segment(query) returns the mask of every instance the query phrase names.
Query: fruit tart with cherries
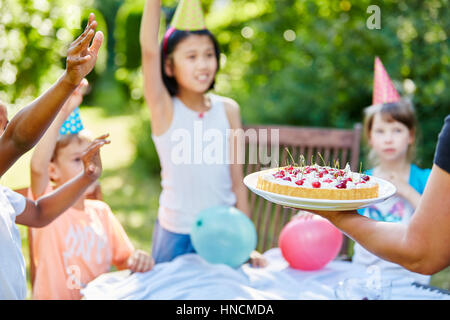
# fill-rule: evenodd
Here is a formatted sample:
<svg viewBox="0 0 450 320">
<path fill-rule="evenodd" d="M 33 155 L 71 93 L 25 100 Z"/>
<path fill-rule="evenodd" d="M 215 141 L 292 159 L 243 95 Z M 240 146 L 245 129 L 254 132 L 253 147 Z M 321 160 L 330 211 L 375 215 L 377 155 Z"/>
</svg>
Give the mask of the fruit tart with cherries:
<svg viewBox="0 0 450 320">
<path fill-rule="evenodd" d="M 258 177 L 256 188 L 269 192 L 290 196 L 304 198 L 338 200 L 355 200 L 377 198 L 379 194 L 379 186 L 373 177 L 363 174 L 351 171 L 348 163 L 344 169 L 333 168 L 328 166 L 320 166 L 316 164 L 308 166 L 293 166 L 293 165 L 261 171 Z"/>
</svg>

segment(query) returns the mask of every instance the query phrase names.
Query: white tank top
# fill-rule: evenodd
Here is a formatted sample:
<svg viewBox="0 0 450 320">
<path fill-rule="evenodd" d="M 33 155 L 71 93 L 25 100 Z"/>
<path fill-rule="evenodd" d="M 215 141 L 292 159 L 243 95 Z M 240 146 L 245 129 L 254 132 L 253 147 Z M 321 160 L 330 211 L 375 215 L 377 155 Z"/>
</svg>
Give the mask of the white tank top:
<svg viewBox="0 0 450 320">
<path fill-rule="evenodd" d="M 186 107 L 181 100 L 176 97 L 172 98 L 173 104 L 173 118 L 169 129 L 163 134 L 159 136 L 152 135 L 161 164 L 161 178 L 162 192 L 159 200 L 158 219 L 162 227 L 172 232 L 184 234 L 189 234 L 197 214 L 203 210 L 216 205 L 222 205 L 235 206 L 236 198 L 232 190 L 232 185 L 229 162 L 229 142 L 230 126 L 226 114 L 224 105 L 220 97 L 212 94 L 208 94 L 211 100 L 211 107 L 208 111 L 201 114 Z"/>
</svg>

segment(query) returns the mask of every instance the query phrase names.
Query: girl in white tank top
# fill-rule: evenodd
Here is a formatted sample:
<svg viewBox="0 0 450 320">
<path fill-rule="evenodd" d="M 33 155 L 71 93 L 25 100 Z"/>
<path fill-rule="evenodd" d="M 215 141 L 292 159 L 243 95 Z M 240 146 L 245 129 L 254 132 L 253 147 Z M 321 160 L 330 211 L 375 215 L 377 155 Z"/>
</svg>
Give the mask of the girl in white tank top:
<svg viewBox="0 0 450 320">
<path fill-rule="evenodd" d="M 195 112 L 185 106 L 181 100 L 176 97 L 173 98 L 173 119 L 168 131 L 159 136 L 152 135 L 161 163 L 161 177 L 162 191 L 159 202 L 158 219 L 161 226 L 174 233 L 189 234 L 197 214 L 203 210 L 216 205 L 234 206 L 237 198 L 233 192 L 228 158 L 230 126 L 225 112 L 224 105 L 220 97 L 210 94 L 211 106 L 209 111 L 202 113 Z"/>
<path fill-rule="evenodd" d="M 215 95 L 205 93 L 214 87 L 214 81 L 219 65 L 220 52 L 216 38 L 205 28 L 202 13 L 195 15 L 199 19 L 194 19 L 186 30 L 186 19 L 181 19 L 179 10 L 175 13 L 176 23 L 167 30 L 160 48 L 158 41 L 160 14 L 160 0 L 147 0 L 142 20 L 140 37 L 145 96 L 151 115 L 152 137 L 161 162 L 162 192 L 160 196 L 158 215 L 153 235 L 153 248 L 152 253 L 156 263 L 171 260 L 181 254 L 194 252 L 189 233 L 196 216 L 200 211 L 216 205 L 235 206 L 246 214 L 250 214 L 248 205 L 247 190 L 243 183 L 243 167 L 229 159 L 230 151 L 230 136 L 231 130 L 241 129 L 239 106 L 233 100 Z M 263 266 L 267 263 L 264 257 L 255 251 L 249 259 L 253 266 Z M 181 1 L 179 6 L 190 5 Z M 180 20 L 183 28 L 179 28 Z"/>
</svg>

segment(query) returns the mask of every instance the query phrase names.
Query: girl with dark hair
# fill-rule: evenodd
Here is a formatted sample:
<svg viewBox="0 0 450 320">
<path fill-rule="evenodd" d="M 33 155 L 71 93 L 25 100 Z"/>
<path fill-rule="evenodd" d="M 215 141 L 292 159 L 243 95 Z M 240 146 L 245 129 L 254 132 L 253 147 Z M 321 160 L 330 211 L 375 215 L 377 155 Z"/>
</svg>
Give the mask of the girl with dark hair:
<svg viewBox="0 0 450 320">
<path fill-rule="evenodd" d="M 166 38 L 161 45 L 161 67 L 168 63 L 173 64 L 173 53 L 178 44 L 190 36 L 195 36 L 207 38 L 210 40 L 213 45 L 213 49 L 208 52 L 209 58 L 215 57 L 217 68 L 215 74 L 218 71 L 220 62 L 220 50 L 216 39 L 208 29 L 192 31 L 178 30 L 171 27 L 168 30 L 166 34 Z M 176 78 L 168 75 L 165 68 L 161 68 L 162 78 L 165 86 L 172 97 L 176 96 L 178 92 L 178 84 Z M 208 91 L 214 89 L 215 82 L 215 78 L 213 78 Z"/>
<path fill-rule="evenodd" d="M 250 217 L 247 190 L 243 183 L 243 166 L 227 156 L 236 154 L 235 132 L 242 128 L 239 106 L 234 100 L 207 92 L 214 88 L 215 77 L 219 67 L 220 50 L 216 39 L 205 27 L 199 0 L 180 1 L 170 26 L 166 32 L 161 47 L 158 43 L 161 5 L 161 0 L 147 0 L 144 10 L 140 33 L 145 98 L 150 111 L 152 135 L 161 164 L 162 191 L 159 202 L 158 217 L 154 228 L 152 253 L 156 263 L 169 261 L 182 254 L 195 252 L 190 239 L 190 230 L 197 214 L 203 210 L 218 205 L 234 206 Z M 250 263 L 254 266 L 264 266 L 267 260 L 255 250 L 250 257 Z M 206 151 L 216 150 L 212 163 L 208 161 Z M 202 144 L 208 137 L 213 141 L 203 151 Z M 214 133 L 209 135 L 203 132 Z"/>
</svg>

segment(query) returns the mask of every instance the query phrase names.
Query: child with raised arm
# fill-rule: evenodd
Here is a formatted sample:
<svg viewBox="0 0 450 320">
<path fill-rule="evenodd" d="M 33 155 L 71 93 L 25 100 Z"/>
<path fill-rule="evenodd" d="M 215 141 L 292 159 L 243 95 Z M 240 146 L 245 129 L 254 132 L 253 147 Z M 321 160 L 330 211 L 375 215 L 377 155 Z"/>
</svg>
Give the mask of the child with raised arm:
<svg viewBox="0 0 450 320">
<path fill-rule="evenodd" d="M 99 159 L 99 148 L 109 141 L 103 139 L 97 139 L 89 146 L 88 150 L 81 155 L 81 160 L 84 165 L 84 170 L 58 190 L 36 201 L 28 199 L 0 185 L 0 299 L 24 299 L 26 295 L 26 279 L 25 262 L 21 250 L 21 243 L 19 231 L 16 224 L 20 224 L 33 227 L 42 227 L 48 224 L 70 207 L 77 198 L 97 179 L 101 172 L 101 165 Z M 70 46 L 67 53 L 67 59 L 66 70 L 56 83 L 42 95 L 15 115 L 9 123 L 5 107 L 0 107 L 0 177 L 4 174 L 20 157 L 34 146 L 45 132 L 66 100 L 82 80 L 94 67 L 103 38 L 102 32 L 95 33 L 97 23 L 93 14 L 91 14 L 86 29 Z M 92 39 L 93 43 L 89 46 Z"/>
<path fill-rule="evenodd" d="M 96 186 L 94 183 L 65 213 L 43 228 L 31 230 L 32 268 L 33 299 L 78 299 L 82 297 L 80 290 L 89 282 L 98 276 L 109 271 L 112 265 L 120 270 L 129 269 L 133 272 L 145 272 L 151 269 L 153 265 L 152 257 L 144 251 L 134 249 L 123 228 L 112 212 L 109 206 L 103 201 L 87 199 L 87 194 L 91 193 Z M 80 156 L 91 142 L 90 137 L 83 128 L 77 106 L 81 103 L 83 91 L 88 81 L 83 81 L 74 93 L 67 101 L 53 123 L 36 147 L 31 160 L 31 190 L 34 198 L 38 198 L 52 190 L 51 182 L 56 190 L 83 170 Z"/>
<path fill-rule="evenodd" d="M 369 159 L 376 166 L 365 173 L 390 181 L 396 186 L 397 194 L 383 202 L 375 204 L 363 209 L 358 210 L 360 214 L 375 220 L 380 221 L 408 224 L 419 202 L 430 174 L 430 169 L 422 169 L 412 163 L 414 159 L 415 136 L 417 129 L 415 113 L 411 103 L 401 98 L 395 89 L 378 56 L 375 60 L 375 67 L 373 105 L 365 109 L 364 128 L 364 133 L 370 147 Z M 398 265 L 379 258 L 368 251 L 358 244 L 355 244 L 355 252 L 352 261 L 359 264 L 379 266 L 381 272 L 398 279 L 403 278 L 410 278 L 421 283 L 428 283 L 430 277 L 411 272 Z"/>
<path fill-rule="evenodd" d="M 234 100 L 207 92 L 214 87 L 215 77 L 219 67 L 220 51 L 216 40 L 205 25 L 199 0 L 180 1 L 170 27 L 166 32 L 161 47 L 158 42 L 161 0 L 147 0 L 141 24 L 140 39 L 144 80 L 144 94 L 151 116 L 152 137 L 158 153 L 161 165 L 162 191 L 159 204 L 158 215 L 153 234 L 153 244 L 152 253 L 156 263 L 169 261 L 182 254 L 195 252 L 190 239 L 190 230 L 197 214 L 207 208 L 219 205 L 235 206 L 250 217 L 250 212 L 247 195 L 247 190 L 243 183 L 243 166 L 228 155 L 237 155 L 234 132 L 242 128 L 239 106 Z M 262 255 L 255 251 L 250 255 L 250 263 L 254 266 L 264 266 L 268 263 Z M 209 130 L 210 148 L 196 148 L 196 143 L 203 140 L 202 133 Z M 219 155 L 212 156 L 212 161 L 204 160 L 209 156 L 201 153 L 215 149 Z"/>
</svg>

